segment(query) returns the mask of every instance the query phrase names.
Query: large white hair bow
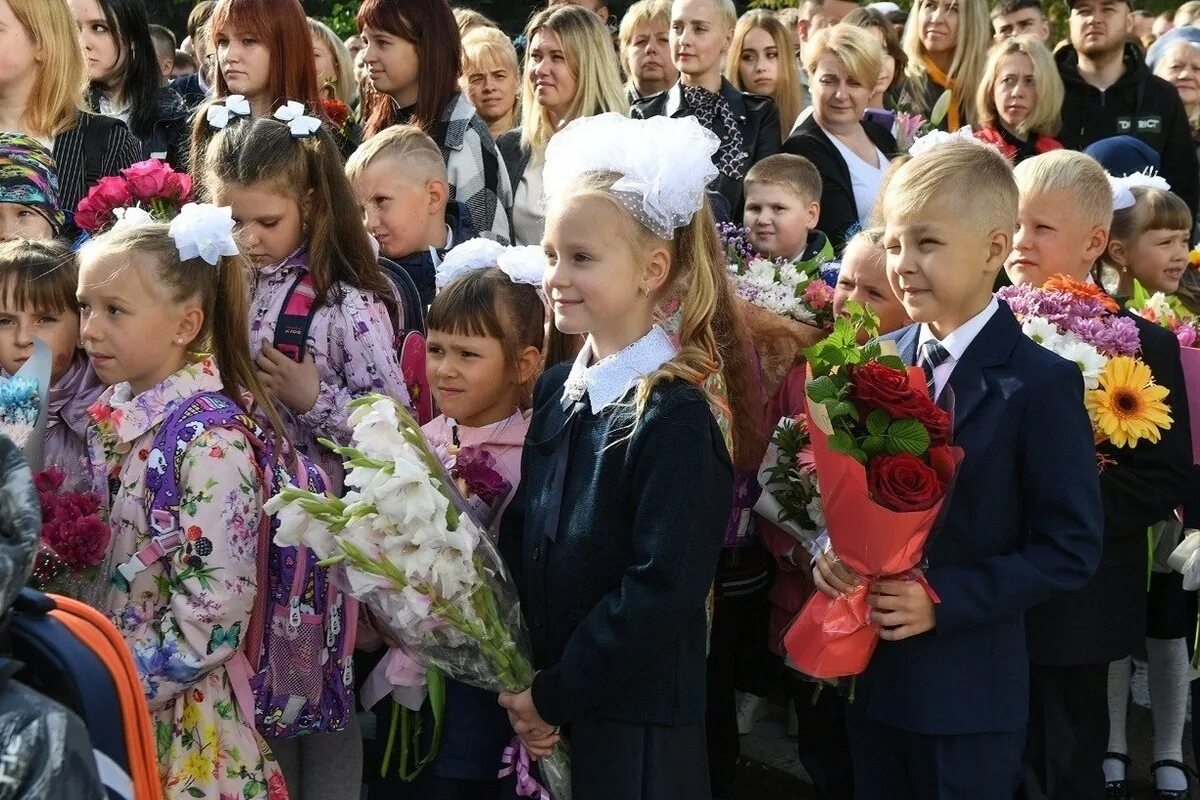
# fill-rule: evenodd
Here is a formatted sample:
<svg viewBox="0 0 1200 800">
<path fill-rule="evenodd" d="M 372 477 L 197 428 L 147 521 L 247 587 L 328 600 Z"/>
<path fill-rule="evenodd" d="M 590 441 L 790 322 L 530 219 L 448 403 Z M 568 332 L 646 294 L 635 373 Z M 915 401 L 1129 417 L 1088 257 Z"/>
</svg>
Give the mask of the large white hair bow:
<svg viewBox="0 0 1200 800">
<path fill-rule="evenodd" d="M 1120 177 L 1108 176 L 1109 183 L 1112 191 L 1114 211 L 1124 210 L 1132 207 L 1137 203 L 1132 191 L 1135 188 L 1151 188 L 1170 192 L 1170 184 L 1160 175 L 1155 174 L 1151 171 L 1143 171 Z"/>
<path fill-rule="evenodd" d="M 296 101 L 289 101 L 274 112 L 274 118 L 287 124 L 291 133 L 294 138 L 306 138 L 315 134 L 320 127 L 321 122 L 318 118 L 306 115 L 304 105 Z"/>
<path fill-rule="evenodd" d="M 235 225 L 231 208 L 207 204 L 187 203 L 170 224 L 169 233 L 175 243 L 182 261 L 200 258 L 215 267 L 222 256 L 236 256 L 239 252 L 233 233 Z"/>
<path fill-rule="evenodd" d="M 209 106 L 206 113 L 206 119 L 209 125 L 216 129 L 224 129 L 233 119 L 247 117 L 252 113 L 248 100 L 242 95 L 236 94 L 226 97 L 222 103 L 215 103 Z"/>
<path fill-rule="evenodd" d="M 439 291 L 456 279 L 474 271 L 498 267 L 515 283 L 524 283 L 540 288 L 547 261 L 541 246 L 527 246 L 507 247 L 491 239 L 477 238 L 466 241 L 450 250 L 437 267 L 435 283 Z"/>
<path fill-rule="evenodd" d="M 964 140 L 987 146 L 975 137 L 970 125 L 964 125 L 954 132 L 950 133 L 935 129 L 915 139 L 909 149 L 909 154 L 914 158 L 929 152 L 944 144 L 955 141 Z"/>
<path fill-rule="evenodd" d="M 692 117 L 674 118 L 661 116 L 639 121 L 612 112 L 575 120 L 553 136 L 547 148 L 543 176 L 543 187 L 546 200 L 553 201 L 579 176 L 594 172 L 612 172 L 622 176 L 613 184 L 613 193 L 641 224 L 662 238 L 672 240 L 675 230 L 688 224 L 704 202 L 706 188 L 719 174 L 711 159 L 720 146 L 719 138 Z"/>
</svg>

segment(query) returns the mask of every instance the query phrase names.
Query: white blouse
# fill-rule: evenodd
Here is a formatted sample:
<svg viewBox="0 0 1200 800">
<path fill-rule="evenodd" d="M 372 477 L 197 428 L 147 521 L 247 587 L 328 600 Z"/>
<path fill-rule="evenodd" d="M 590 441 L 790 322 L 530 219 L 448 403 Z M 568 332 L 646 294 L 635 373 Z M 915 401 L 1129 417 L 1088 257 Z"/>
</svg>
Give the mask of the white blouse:
<svg viewBox="0 0 1200 800">
<path fill-rule="evenodd" d="M 883 175 L 889 164 L 889 159 L 875 146 L 876 166 L 869 164 L 856 154 L 835 135 L 827 134 L 846 162 L 850 173 L 853 193 L 860 223 L 864 225 L 873 208 L 880 188 Z"/>
</svg>

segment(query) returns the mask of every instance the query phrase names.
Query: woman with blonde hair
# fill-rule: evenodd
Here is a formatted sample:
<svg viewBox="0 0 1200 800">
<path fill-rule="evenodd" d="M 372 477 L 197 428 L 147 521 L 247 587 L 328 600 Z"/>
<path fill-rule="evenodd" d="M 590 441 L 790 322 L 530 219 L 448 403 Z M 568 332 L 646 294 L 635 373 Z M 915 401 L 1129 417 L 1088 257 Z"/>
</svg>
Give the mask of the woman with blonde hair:
<svg viewBox="0 0 1200 800">
<path fill-rule="evenodd" d="M 738 90 L 771 98 L 775 103 L 779 116 L 781 141 L 789 135 L 801 111 L 801 86 L 799 70 L 787 30 L 772 12 L 765 10 L 755 10 L 742 15 L 734 29 L 733 40 L 726 59 L 725 72 L 728 79 Z"/>
<path fill-rule="evenodd" d="M 312 34 L 317 76 L 322 98 L 328 100 L 337 100 L 352 108 L 357 104 L 359 95 L 357 81 L 355 80 L 353 58 L 343 41 L 324 23 L 310 17 L 308 23 Z"/>
<path fill-rule="evenodd" d="M 51 149 L 56 163 L 62 208 L 73 211 L 92 185 L 103 177 L 113 175 L 138 160 L 141 144 L 121 121 L 81 111 L 88 79 L 76 24 L 67 3 L 42 0 L 0 0 L 0 46 L 5 54 L 5 68 L 0 74 L 0 130 L 23 133 Z"/>
<path fill-rule="evenodd" d="M 919 0 L 905 28 L 904 49 L 909 59 L 906 71 L 906 84 L 901 103 L 909 110 L 930 118 L 944 92 L 950 92 L 945 114 L 936 127 L 952 132 L 967 124 L 978 124 L 975 91 L 979 84 L 992 38 L 987 0 Z"/>
<path fill-rule="evenodd" d="M 557 5 L 542 10 L 531 19 L 525 33 L 528 44 L 522 78 L 520 127 L 501 136 L 497 142 L 513 188 L 513 242 L 519 245 L 540 245 L 544 228 L 542 172 L 546 147 L 554 134 L 572 120 L 608 112 L 629 113 L 610 33 L 595 14 L 579 6 Z"/>
<path fill-rule="evenodd" d="M 1061 127 L 1061 110 L 1064 94 L 1064 86 L 1051 54 L 1042 42 L 1031 36 L 1025 35 L 1007 39 L 997 43 L 990 53 L 976 97 L 980 128 L 975 133 L 976 137 L 995 146 L 1014 164 L 1039 154 L 1062 148 L 1061 144 L 1053 138 Z"/>
<path fill-rule="evenodd" d="M 465 93 L 494 139 L 514 128 L 520 122 L 518 92 L 520 68 L 517 52 L 510 39 L 499 29 L 488 27 L 476 27 L 463 37 L 463 68 L 459 81 L 461 90 Z"/>
<path fill-rule="evenodd" d="M 677 82 L 679 73 L 671 57 L 669 36 L 670 24 L 670 0 L 640 0 L 630 6 L 622 18 L 619 33 L 620 66 L 627 77 L 626 89 L 630 103 L 670 89 Z"/>
</svg>

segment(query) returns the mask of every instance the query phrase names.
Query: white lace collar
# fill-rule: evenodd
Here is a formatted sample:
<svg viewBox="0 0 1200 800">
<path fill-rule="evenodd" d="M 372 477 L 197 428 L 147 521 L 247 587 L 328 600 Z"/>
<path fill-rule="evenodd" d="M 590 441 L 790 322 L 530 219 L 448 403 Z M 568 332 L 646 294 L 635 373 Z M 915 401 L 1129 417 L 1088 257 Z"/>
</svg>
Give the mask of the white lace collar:
<svg viewBox="0 0 1200 800">
<path fill-rule="evenodd" d="M 660 367 L 675 356 L 677 349 L 663 329 L 656 324 L 646 335 L 617 353 L 589 366 L 592 356 L 592 342 L 590 337 L 577 357 L 564 386 L 562 402 L 566 408 L 587 393 L 592 413 L 598 413 L 607 406 L 620 400 L 637 381 Z"/>
</svg>

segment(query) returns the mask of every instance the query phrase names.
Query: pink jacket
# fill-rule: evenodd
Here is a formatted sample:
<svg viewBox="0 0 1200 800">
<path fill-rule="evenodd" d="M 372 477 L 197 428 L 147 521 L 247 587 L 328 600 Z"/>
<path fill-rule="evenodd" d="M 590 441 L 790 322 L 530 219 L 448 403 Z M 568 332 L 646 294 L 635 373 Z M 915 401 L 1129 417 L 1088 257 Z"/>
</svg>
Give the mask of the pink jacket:
<svg viewBox="0 0 1200 800">
<path fill-rule="evenodd" d="M 450 468 L 454 463 L 453 446 L 482 448 L 495 458 L 497 470 L 514 490 L 519 483 L 522 449 L 530 421 L 529 414 L 518 412 L 504 420 L 481 428 L 474 428 L 457 425 L 444 415 L 440 415 L 422 427 L 423 432 L 445 465 Z"/>
</svg>

